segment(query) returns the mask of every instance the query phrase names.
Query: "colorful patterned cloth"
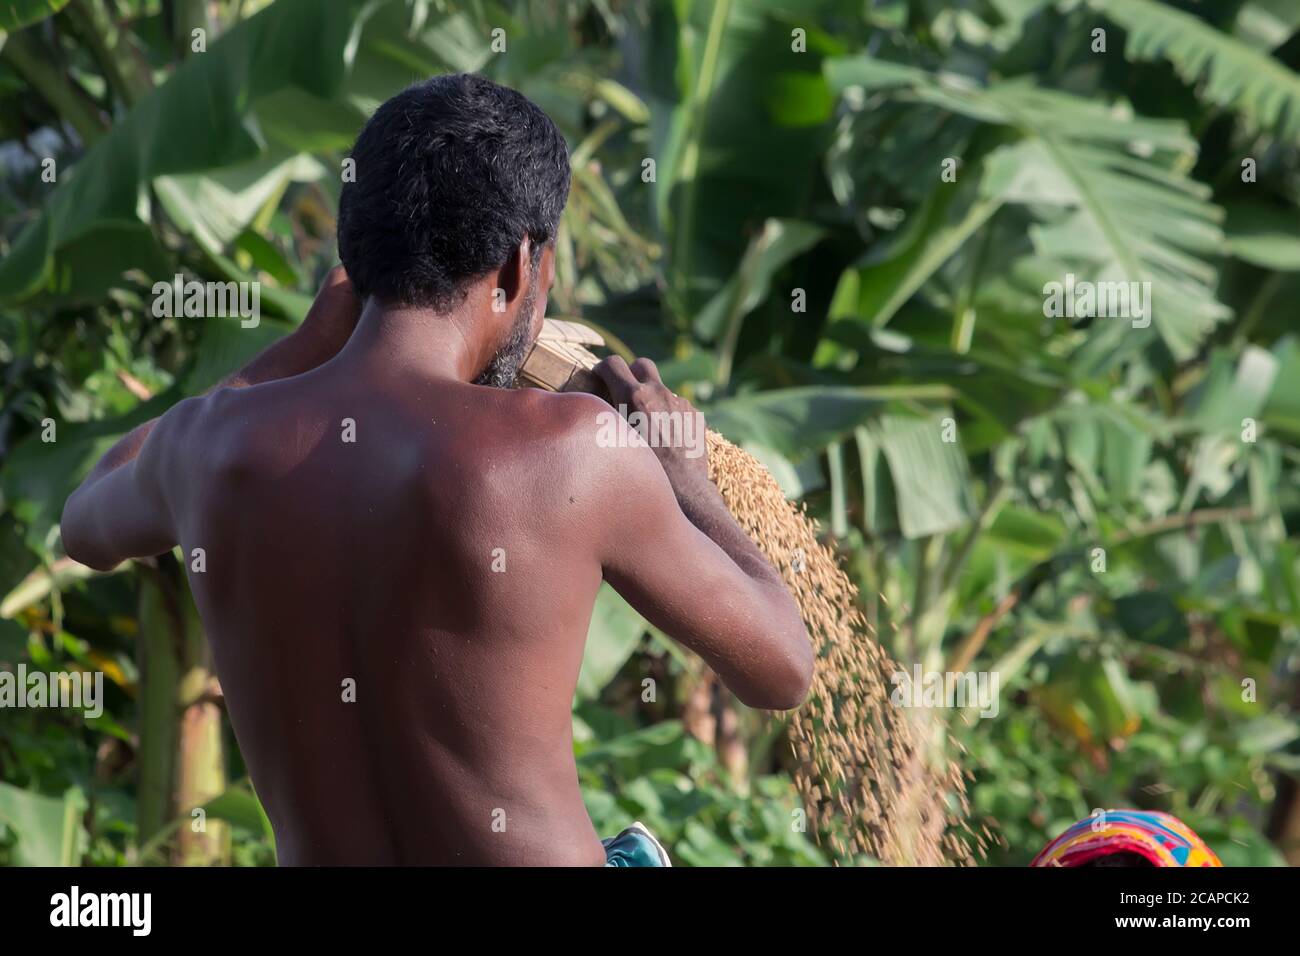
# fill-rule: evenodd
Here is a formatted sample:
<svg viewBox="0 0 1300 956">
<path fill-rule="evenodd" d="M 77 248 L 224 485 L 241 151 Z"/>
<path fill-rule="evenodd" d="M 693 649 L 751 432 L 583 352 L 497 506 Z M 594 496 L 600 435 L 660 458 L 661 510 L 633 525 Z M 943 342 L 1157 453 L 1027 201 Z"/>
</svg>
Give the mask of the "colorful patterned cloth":
<svg viewBox="0 0 1300 956">
<path fill-rule="evenodd" d="M 1181 820 L 1163 812 L 1130 810 L 1115 810 L 1086 818 L 1071 826 L 1038 854 L 1030 865 L 1037 867 L 1075 867 L 1097 862 L 1098 858 L 1122 852 L 1140 854 L 1154 867 L 1221 867 L 1222 863 L 1212 850 Z"/>
<path fill-rule="evenodd" d="M 671 867 L 671 863 L 664 848 L 643 824 L 636 822 L 616 836 L 601 841 L 606 850 L 606 867 Z"/>
</svg>

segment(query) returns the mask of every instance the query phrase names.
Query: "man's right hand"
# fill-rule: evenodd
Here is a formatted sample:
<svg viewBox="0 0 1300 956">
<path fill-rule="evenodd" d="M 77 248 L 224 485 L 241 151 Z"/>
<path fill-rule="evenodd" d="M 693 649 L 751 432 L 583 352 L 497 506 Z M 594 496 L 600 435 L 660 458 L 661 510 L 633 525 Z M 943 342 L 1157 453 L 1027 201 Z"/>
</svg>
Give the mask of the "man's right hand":
<svg viewBox="0 0 1300 956">
<path fill-rule="evenodd" d="M 683 504 L 713 490 L 708 477 L 708 463 L 703 415 L 688 401 L 673 393 L 664 385 L 654 362 L 647 358 L 638 358 L 630 365 L 620 356 L 615 355 L 602 360 L 592 370 L 604 384 L 610 396 L 610 403 L 626 416 L 640 411 L 646 424 L 656 423 L 657 433 L 641 431 L 641 437 L 656 433 L 659 440 L 650 443 L 667 476 L 678 499 Z"/>
</svg>

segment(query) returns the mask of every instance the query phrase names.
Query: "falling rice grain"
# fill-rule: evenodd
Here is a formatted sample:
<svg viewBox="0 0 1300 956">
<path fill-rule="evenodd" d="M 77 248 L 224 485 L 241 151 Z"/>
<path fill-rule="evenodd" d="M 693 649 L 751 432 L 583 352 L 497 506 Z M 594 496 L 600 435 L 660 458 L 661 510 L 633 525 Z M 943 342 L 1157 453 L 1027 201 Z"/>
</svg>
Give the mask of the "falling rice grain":
<svg viewBox="0 0 1300 956">
<path fill-rule="evenodd" d="M 986 840 L 970 832 L 964 776 L 956 762 L 932 756 L 923 730 L 905 711 L 890 704 L 889 677 L 898 669 L 881 647 L 857 605 L 857 592 L 831 550 L 818 540 L 816 522 L 788 501 L 773 476 L 753 457 L 712 431 L 708 433 L 709 473 L 732 514 L 777 569 L 799 605 L 818 657 L 808 701 L 791 716 L 797 766 L 794 778 L 814 832 L 840 859 L 866 853 L 887 864 L 932 865 L 970 865 Z"/>
</svg>

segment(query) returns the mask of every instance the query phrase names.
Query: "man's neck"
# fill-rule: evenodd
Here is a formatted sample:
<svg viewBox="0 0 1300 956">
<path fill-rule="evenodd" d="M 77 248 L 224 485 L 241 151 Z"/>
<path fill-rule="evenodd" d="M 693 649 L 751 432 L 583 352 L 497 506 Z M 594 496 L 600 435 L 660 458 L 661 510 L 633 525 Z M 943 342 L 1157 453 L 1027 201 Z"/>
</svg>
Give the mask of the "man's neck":
<svg viewBox="0 0 1300 956">
<path fill-rule="evenodd" d="M 441 313 L 429 308 L 383 305 L 372 298 L 367 302 L 356 328 L 339 356 L 388 377 L 416 376 L 424 379 L 469 382 L 475 378 L 491 357 L 485 344 L 479 341 L 467 302 L 460 307 Z"/>
</svg>

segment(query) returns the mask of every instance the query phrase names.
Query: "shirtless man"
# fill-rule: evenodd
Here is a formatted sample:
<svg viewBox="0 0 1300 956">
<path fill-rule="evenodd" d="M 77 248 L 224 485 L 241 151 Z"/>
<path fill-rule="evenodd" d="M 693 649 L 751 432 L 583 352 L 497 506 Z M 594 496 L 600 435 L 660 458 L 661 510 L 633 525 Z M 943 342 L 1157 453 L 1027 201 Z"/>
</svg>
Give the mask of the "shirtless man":
<svg viewBox="0 0 1300 956">
<path fill-rule="evenodd" d="M 243 755 L 273 825 L 280 862 L 288 864 L 604 864 L 607 858 L 580 797 L 571 736 L 571 706 L 596 590 L 606 580 L 654 625 L 702 656 L 744 703 L 755 708 L 793 709 L 807 693 L 814 661 L 799 611 L 774 569 L 733 520 L 707 476 L 705 457 L 680 449 L 596 438 L 611 405 L 591 395 L 507 389 L 540 328 L 554 271 L 554 238 L 569 186 L 568 150 L 550 119 L 526 98 L 477 76 L 443 76 L 406 90 L 379 108 L 355 144 L 357 181 L 343 186 L 339 223 L 340 259 L 302 325 L 208 395 L 182 401 L 111 448 L 66 504 L 61 531 L 68 555 L 102 571 L 130 558 L 203 548 L 205 571 L 187 571 Z M 633 410 L 695 412 L 663 386 L 651 361 L 612 358 L 597 369 L 615 403 Z M 348 679 L 355 681 L 355 701 L 343 699 Z"/>
</svg>

